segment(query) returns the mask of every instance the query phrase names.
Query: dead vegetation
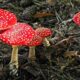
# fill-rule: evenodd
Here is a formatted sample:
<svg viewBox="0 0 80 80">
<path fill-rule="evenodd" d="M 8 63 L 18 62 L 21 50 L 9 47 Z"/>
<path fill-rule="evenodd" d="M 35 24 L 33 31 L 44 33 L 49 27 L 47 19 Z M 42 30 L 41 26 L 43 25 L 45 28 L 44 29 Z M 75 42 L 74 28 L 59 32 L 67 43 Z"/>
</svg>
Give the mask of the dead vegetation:
<svg viewBox="0 0 80 80">
<path fill-rule="evenodd" d="M 17 15 L 18 19 L 18 21 L 28 23 L 33 26 L 34 29 L 40 27 L 46 27 L 51 28 L 53 33 L 51 37 L 49 37 L 50 45 L 51 43 L 50 47 L 46 47 L 43 45 L 37 46 L 36 49 L 36 63 L 32 64 L 28 59 L 28 55 L 29 49 L 28 47 L 24 46 L 19 47 L 19 63 L 20 67 L 19 68 L 18 75 L 16 74 L 10 74 L 11 71 L 8 68 L 11 55 L 11 50 L 12 50 L 11 46 L 6 44 L 2 42 L 0 42 L 0 79 L 3 80 L 42 80 L 40 79 L 45 80 L 80 80 L 80 27 L 73 22 L 72 19 L 73 15 L 77 12 L 80 11 L 80 0 L 0 0 L 0 8 L 3 8 L 13 12 Z"/>
</svg>

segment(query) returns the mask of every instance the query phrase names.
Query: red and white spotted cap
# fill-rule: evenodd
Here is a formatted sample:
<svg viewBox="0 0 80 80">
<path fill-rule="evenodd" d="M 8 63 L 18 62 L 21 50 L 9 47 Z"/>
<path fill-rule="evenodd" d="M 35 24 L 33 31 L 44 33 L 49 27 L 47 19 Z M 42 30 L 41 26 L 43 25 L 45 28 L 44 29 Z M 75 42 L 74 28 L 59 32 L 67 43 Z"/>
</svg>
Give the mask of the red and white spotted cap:
<svg viewBox="0 0 80 80">
<path fill-rule="evenodd" d="M 73 20 L 76 24 L 80 26 L 80 12 L 76 13 L 73 17 Z"/>
<path fill-rule="evenodd" d="M 8 11 L 3 9 L 0 9 L 0 30 L 9 29 L 7 28 L 13 27 L 10 25 L 14 25 L 17 21 L 17 19 L 14 13 Z"/>
<path fill-rule="evenodd" d="M 35 30 L 35 32 L 36 34 L 43 38 L 50 36 L 52 33 L 51 29 L 42 27 L 38 28 Z"/>
<path fill-rule="evenodd" d="M 36 34 L 35 34 L 32 40 L 29 44 L 26 45 L 31 46 L 36 46 L 41 45 L 42 41 L 43 41 L 42 37 L 41 37 Z"/>
<path fill-rule="evenodd" d="M 12 27 L 1 34 L 0 35 L 0 39 L 4 42 L 11 45 L 26 45 L 32 41 L 33 37 L 35 34 L 35 32 L 33 28 L 29 25 L 25 23 L 16 23 L 16 24 L 12 26 Z"/>
</svg>

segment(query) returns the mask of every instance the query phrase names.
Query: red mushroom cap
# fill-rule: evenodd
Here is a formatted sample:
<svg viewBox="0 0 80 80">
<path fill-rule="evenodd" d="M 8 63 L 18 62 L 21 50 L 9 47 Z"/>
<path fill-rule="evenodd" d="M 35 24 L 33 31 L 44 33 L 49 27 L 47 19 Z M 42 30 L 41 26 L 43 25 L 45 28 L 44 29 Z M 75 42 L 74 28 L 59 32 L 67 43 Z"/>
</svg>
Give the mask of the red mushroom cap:
<svg viewBox="0 0 80 80">
<path fill-rule="evenodd" d="M 26 44 L 31 43 L 29 42 L 33 40 L 32 39 L 35 34 L 35 32 L 31 26 L 25 23 L 16 23 L 16 24 L 12 26 L 14 27 L 12 27 L 6 31 L 1 34 L 0 35 L 0 39 L 6 43 L 12 45 L 28 45 Z"/>
<path fill-rule="evenodd" d="M 48 28 L 40 27 L 42 28 L 37 28 L 35 31 L 36 34 L 43 38 L 50 36 L 52 33 L 50 29 Z"/>
<path fill-rule="evenodd" d="M 80 25 L 80 12 L 76 13 L 73 17 L 73 21 L 78 25 Z"/>
<path fill-rule="evenodd" d="M 26 45 L 31 46 L 36 46 L 41 45 L 41 44 L 43 40 L 41 37 L 35 34 L 32 40 L 29 44 Z"/>
<path fill-rule="evenodd" d="M 17 22 L 17 18 L 16 18 L 15 14 L 12 13 L 6 10 L 2 9 L 0 9 L 0 30 L 2 30 L 7 29 L 11 27 L 11 25 L 13 25 Z"/>
</svg>

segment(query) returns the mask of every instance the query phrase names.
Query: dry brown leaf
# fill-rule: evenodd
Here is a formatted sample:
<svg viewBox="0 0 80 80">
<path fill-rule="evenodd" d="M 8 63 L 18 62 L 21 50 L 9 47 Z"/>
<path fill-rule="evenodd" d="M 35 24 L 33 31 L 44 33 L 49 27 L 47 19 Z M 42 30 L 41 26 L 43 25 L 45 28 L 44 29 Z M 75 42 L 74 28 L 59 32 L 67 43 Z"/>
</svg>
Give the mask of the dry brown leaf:
<svg viewBox="0 0 80 80">
<path fill-rule="evenodd" d="M 53 0 L 46 0 L 47 3 L 51 4 Z"/>
<path fill-rule="evenodd" d="M 34 16 L 34 18 L 40 18 L 49 16 L 53 16 L 53 14 L 49 12 L 50 13 L 46 12 L 37 12 Z"/>
<path fill-rule="evenodd" d="M 79 51 L 67 51 L 64 53 L 64 57 L 70 57 L 68 58 L 79 56 L 80 51 L 79 53 Z"/>
<path fill-rule="evenodd" d="M 49 5 L 53 5 L 58 1 L 54 0 L 46 0 L 46 1 Z"/>
</svg>

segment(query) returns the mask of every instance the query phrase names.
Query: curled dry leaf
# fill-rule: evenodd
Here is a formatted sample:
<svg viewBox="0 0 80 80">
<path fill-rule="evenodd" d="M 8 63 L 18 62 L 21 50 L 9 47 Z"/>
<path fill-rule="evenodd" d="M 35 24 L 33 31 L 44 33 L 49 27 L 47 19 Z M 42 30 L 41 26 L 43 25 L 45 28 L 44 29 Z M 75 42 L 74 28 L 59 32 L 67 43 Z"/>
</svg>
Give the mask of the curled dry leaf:
<svg viewBox="0 0 80 80">
<path fill-rule="evenodd" d="M 37 12 L 34 16 L 34 18 L 40 18 L 49 16 L 53 16 L 53 13 L 47 12 Z"/>
<path fill-rule="evenodd" d="M 67 51 L 64 53 L 64 57 L 68 57 L 69 58 L 78 56 L 79 58 L 80 52 L 78 51 Z"/>
<path fill-rule="evenodd" d="M 50 5 L 56 5 L 54 4 L 58 1 L 54 0 L 46 0 L 46 2 Z"/>
</svg>

